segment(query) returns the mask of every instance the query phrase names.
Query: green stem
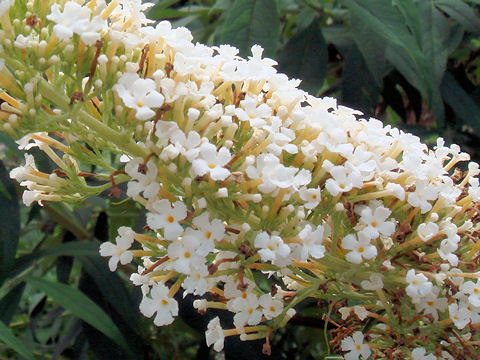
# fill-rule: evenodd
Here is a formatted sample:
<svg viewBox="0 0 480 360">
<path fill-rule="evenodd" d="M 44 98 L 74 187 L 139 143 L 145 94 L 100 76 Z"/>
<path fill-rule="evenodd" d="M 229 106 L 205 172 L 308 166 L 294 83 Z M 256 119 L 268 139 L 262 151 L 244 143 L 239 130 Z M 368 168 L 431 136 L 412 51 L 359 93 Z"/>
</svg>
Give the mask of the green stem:
<svg viewBox="0 0 480 360">
<path fill-rule="evenodd" d="M 131 137 L 121 133 L 111 128 L 91 115 L 81 108 L 76 114 L 71 114 L 72 118 L 76 118 L 79 120 L 90 129 L 99 135 L 104 139 L 116 145 L 123 151 L 130 155 L 144 158 L 148 156 L 148 152 L 137 144 Z M 39 84 L 40 91 L 44 97 L 48 99 L 55 106 L 66 112 L 70 112 L 71 110 L 67 99 L 50 84 L 43 80 Z"/>
</svg>

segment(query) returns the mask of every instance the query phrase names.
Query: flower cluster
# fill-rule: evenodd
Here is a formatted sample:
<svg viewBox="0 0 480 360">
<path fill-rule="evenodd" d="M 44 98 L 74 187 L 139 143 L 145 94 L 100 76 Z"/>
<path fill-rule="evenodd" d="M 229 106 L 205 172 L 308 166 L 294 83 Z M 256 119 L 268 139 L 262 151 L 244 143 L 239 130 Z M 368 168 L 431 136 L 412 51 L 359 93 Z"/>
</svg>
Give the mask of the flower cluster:
<svg viewBox="0 0 480 360">
<path fill-rule="evenodd" d="M 283 327 L 295 314 L 295 306 L 309 297 L 325 302 L 331 310 L 324 320 L 332 322 L 330 347 L 347 359 L 386 358 L 440 359 L 470 358 L 479 351 L 480 305 L 478 203 L 480 199 L 479 166 L 471 161 L 464 172 L 454 166 L 470 158 L 455 145 L 446 146 L 441 138 L 431 150 L 416 137 L 340 105 L 332 98 L 318 99 L 297 88 L 300 82 L 276 72 L 274 60 L 262 57 L 262 48 L 254 45 L 249 59 L 239 58 L 237 49 L 227 45 L 212 47 L 193 43 L 190 31 L 163 21 L 153 26 L 143 13 L 150 5 L 137 0 L 52 1 L 28 0 L 24 7 L 11 0 L 0 4 L 0 69 L 1 129 L 18 139 L 20 149 L 39 148 L 59 166 L 51 175 L 37 170 L 33 156 L 26 154 L 26 165 L 13 170 L 10 175 L 29 189 L 24 192 L 24 203 L 48 201 L 80 201 L 111 188 L 112 197 L 122 193 L 117 184 L 127 182 L 127 195 L 147 210 L 145 234 L 122 227 L 114 243 L 102 243 L 99 254 L 108 257 L 111 271 L 136 259 L 138 269 L 131 274 L 131 283 L 142 288 L 141 312 L 159 326 L 170 324 L 178 314 L 177 292 L 199 296 L 194 305 L 202 314 L 212 307 L 234 313 L 230 330 L 216 317 L 206 328 L 206 342 L 220 352 L 226 336 L 239 335 L 241 340 L 266 339 L 265 352 L 269 353 L 271 332 Z M 268 289 L 258 280 L 263 277 L 272 285 Z M 118 157 L 104 157 L 106 150 Z M 97 173 L 87 172 L 95 164 Z M 97 178 L 96 186 L 86 180 Z"/>
</svg>

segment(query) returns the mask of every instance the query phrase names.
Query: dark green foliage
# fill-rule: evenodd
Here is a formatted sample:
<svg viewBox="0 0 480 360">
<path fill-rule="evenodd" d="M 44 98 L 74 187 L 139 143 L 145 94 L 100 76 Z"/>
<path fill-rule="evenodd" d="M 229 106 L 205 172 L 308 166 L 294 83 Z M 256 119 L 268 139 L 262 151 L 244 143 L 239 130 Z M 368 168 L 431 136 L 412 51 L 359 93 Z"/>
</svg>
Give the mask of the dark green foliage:
<svg viewBox="0 0 480 360">
<path fill-rule="evenodd" d="M 295 78 L 302 79 L 301 88 L 315 95 L 322 86 L 326 73 L 328 56 L 326 43 L 322 35 L 318 20 L 314 20 L 308 27 L 290 39 L 280 54 L 278 61 L 280 71 L 286 73 Z"/>
<path fill-rule="evenodd" d="M 14 181 L 9 178 L 9 174 L 2 161 L 0 161 L 0 190 L 0 285 L 4 281 L 13 265 L 18 245 L 20 229 L 20 218 L 19 205 L 15 187 Z"/>
<path fill-rule="evenodd" d="M 238 47 L 242 56 L 251 56 L 251 46 L 258 43 L 265 48 L 264 55 L 279 61 L 278 70 L 302 81 L 300 87 L 314 95 L 337 97 L 339 102 L 421 136 L 427 143 L 440 135 L 469 151 L 478 162 L 480 155 L 480 0 L 159 0 L 149 12 L 150 19 L 170 19 L 175 26 L 188 26 L 197 41 L 213 45 L 227 43 Z M 227 328 L 232 320 L 221 311 L 212 311 L 201 317 L 192 308 L 193 296 L 179 297 L 180 317 L 173 326 L 159 329 L 137 311 L 142 294 L 127 281 L 135 266 L 120 267 L 117 273 L 110 273 L 106 260 L 98 255 L 99 244 L 104 241 L 113 241 L 120 226 L 143 226 L 139 209 L 130 201 L 115 204 L 105 195 L 73 208 L 62 204 L 36 205 L 29 209 L 20 206 L 21 190 L 9 177 L 8 171 L 24 159 L 9 137 L 0 132 L 0 154 L 5 153 L 0 165 L 0 358 L 107 359 L 210 359 L 214 353 L 205 346 L 204 331 L 210 319 L 219 315 Z M 290 326 L 272 337 L 272 359 L 337 359 L 328 349 L 328 335 L 321 317 L 327 309 L 322 304 L 306 303 L 301 316 L 292 319 Z M 262 342 L 243 342 L 232 338 L 225 342 L 225 359 L 261 359 Z M 36 156 L 38 168 L 50 172 L 54 166 L 39 151 Z"/>
<path fill-rule="evenodd" d="M 265 50 L 265 56 L 270 57 L 274 57 L 278 43 L 281 24 L 275 1 L 267 0 L 243 0 L 241 1 L 235 1 L 227 11 L 225 22 L 220 39 L 220 42 L 234 45 L 239 48 L 241 56 L 245 56 L 250 55 L 250 48 L 256 44 L 262 44 Z"/>
</svg>

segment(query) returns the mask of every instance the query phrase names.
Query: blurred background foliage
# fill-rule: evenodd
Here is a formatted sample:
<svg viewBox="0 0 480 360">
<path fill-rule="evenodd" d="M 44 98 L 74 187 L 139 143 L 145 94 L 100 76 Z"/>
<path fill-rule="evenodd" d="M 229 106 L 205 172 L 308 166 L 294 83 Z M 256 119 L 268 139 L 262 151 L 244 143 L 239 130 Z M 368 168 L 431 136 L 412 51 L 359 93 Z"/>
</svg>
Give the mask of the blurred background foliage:
<svg viewBox="0 0 480 360">
<path fill-rule="evenodd" d="M 264 47 L 266 56 L 278 60 L 278 70 L 302 81 L 300 87 L 317 96 L 337 97 L 340 104 L 358 109 L 389 124 L 414 133 L 432 145 L 440 135 L 449 143 L 458 143 L 478 161 L 480 157 L 480 0 L 162 0 L 149 10 L 148 16 L 157 21 L 168 18 L 176 26 L 186 26 L 192 31 L 195 41 L 213 45 L 227 43 L 239 47 L 241 56 L 250 56 L 250 46 L 258 43 Z M 9 170 L 22 162 L 23 157 L 12 140 L 0 132 L 0 359 L 228 359 L 261 359 L 261 342 L 242 343 L 237 339 L 229 339 L 222 354 L 215 354 L 206 347 L 203 332 L 209 319 L 216 315 L 208 313 L 203 318 L 191 310 L 192 297 L 180 301 L 180 316 L 172 326 L 159 329 L 139 314 L 138 306 L 142 294 L 127 281 L 134 265 L 121 267 L 115 274 L 109 271 L 105 260 L 98 255 L 99 243 L 114 239 L 118 226 L 129 225 L 140 231 L 144 223 L 141 210 L 130 200 L 111 200 L 107 195 L 94 198 L 76 208 L 63 204 L 49 204 L 27 208 L 21 205 L 21 188 L 8 177 Z M 333 359 L 328 346 L 330 325 L 324 323 L 322 317 L 328 310 L 327 304 L 306 303 L 288 327 L 274 336 L 272 359 Z M 39 167 L 42 171 L 52 171 L 55 167 L 38 153 Z"/>
</svg>

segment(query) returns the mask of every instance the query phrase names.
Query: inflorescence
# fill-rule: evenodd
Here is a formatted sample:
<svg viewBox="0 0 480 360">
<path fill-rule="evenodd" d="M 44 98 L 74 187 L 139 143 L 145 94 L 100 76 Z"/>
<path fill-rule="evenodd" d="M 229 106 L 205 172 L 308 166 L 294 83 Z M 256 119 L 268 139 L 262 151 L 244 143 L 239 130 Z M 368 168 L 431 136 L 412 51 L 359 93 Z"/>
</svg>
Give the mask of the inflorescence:
<svg viewBox="0 0 480 360">
<path fill-rule="evenodd" d="M 26 205 L 48 201 L 80 202 L 110 189 L 112 197 L 121 194 L 118 184 L 128 182 L 126 195 L 148 210 L 144 234 L 122 226 L 114 243 L 104 242 L 99 249 L 112 271 L 135 260 L 138 268 L 129 279 L 142 290 L 141 312 L 158 326 L 169 325 L 178 314 L 177 292 L 199 296 L 193 305 L 201 314 L 212 308 L 233 312 L 233 328 L 224 330 L 218 317 L 211 320 L 206 331 L 206 342 L 220 352 L 225 337 L 237 335 L 243 340 L 265 339 L 264 353 L 269 353 L 271 333 L 287 325 L 299 303 L 313 298 L 330 310 L 323 320 L 332 323 L 329 346 L 347 359 L 376 358 L 449 359 L 478 358 L 480 309 L 478 202 L 480 198 L 479 165 L 470 161 L 463 172 L 455 165 L 470 158 L 456 145 L 446 146 L 441 138 L 431 151 L 417 137 L 363 116 L 361 112 L 338 105 L 334 98 L 316 98 L 297 88 L 300 82 L 277 72 L 274 59 L 262 58 L 262 47 L 255 45 L 248 59 L 239 58 L 237 49 L 228 45 L 209 47 L 192 41 L 191 33 L 183 27 L 173 29 L 167 20 L 154 25 L 142 12 L 152 5 L 138 0 L 89 1 L 5 0 L 0 3 L 0 128 L 18 140 L 19 149 L 39 148 L 59 167 L 49 174 L 38 170 L 33 155 L 25 154 L 26 164 L 11 171 L 11 176 L 27 188 L 22 195 Z M 261 279 L 267 279 L 272 288 L 265 288 Z"/>
</svg>

